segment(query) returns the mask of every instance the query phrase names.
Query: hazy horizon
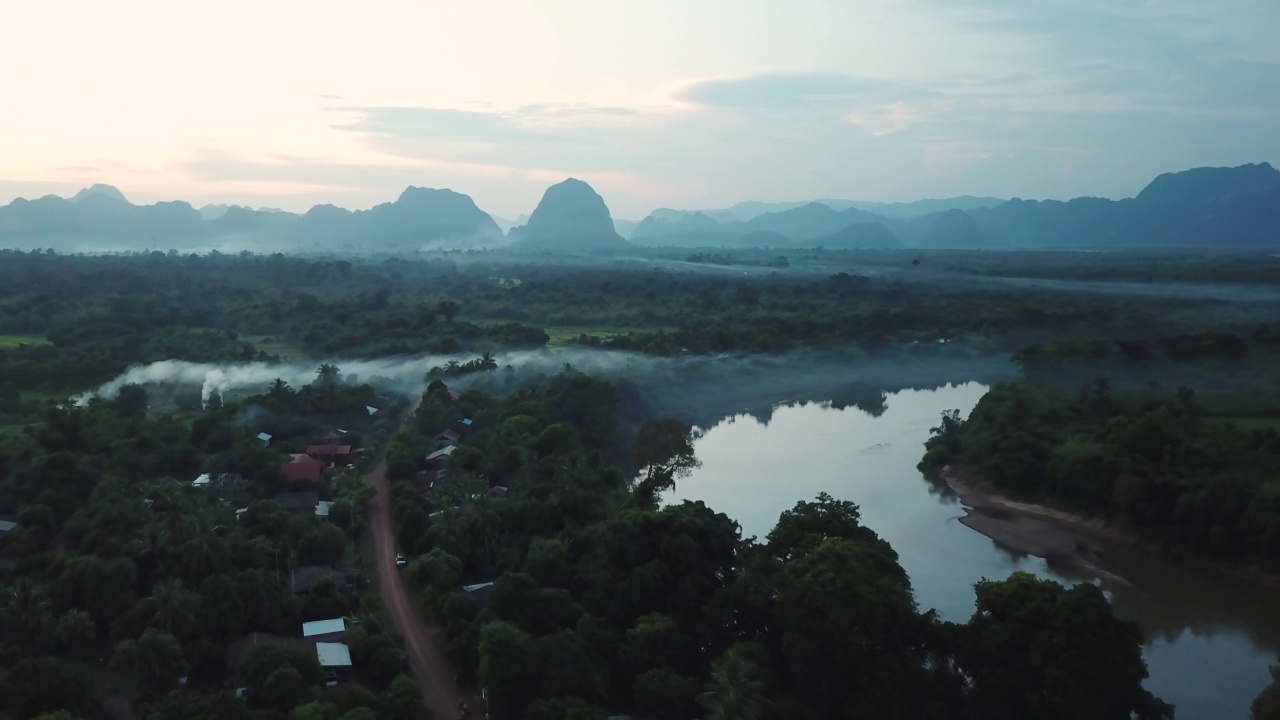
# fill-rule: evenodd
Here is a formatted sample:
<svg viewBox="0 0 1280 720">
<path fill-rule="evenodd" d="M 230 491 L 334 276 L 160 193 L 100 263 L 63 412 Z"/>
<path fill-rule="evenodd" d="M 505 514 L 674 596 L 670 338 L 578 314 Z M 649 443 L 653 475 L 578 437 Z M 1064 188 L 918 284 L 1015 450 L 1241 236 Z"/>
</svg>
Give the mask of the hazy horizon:
<svg viewBox="0 0 1280 720">
<path fill-rule="evenodd" d="M 357 210 L 394 199 L 408 185 L 451 189 L 470 195 L 486 212 L 513 219 L 532 210 L 546 186 L 571 176 L 588 181 L 606 199 L 615 217 L 639 220 L 656 207 L 717 208 L 743 201 L 785 202 L 824 197 L 886 202 L 967 195 L 1031 198 L 1130 197 L 1161 172 L 1280 160 L 1280 52 L 1268 29 L 1280 26 L 1280 6 L 1258 0 L 1234 0 L 1210 6 L 1183 0 L 1129 7 L 1058 0 L 1029 7 L 1003 0 L 879 0 L 846 7 L 814 1 L 785 7 L 723 2 L 610 5 L 579 0 L 443 6 L 384 0 L 360 6 L 284 1 L 265 6 L 234 0 L 201 15 L 154 0 L 140 0 L 126 8 L 83 2 L 24 4 L 0 30 L 1 91 L 15 111 L 0 117 L 0 205 L 16 197 L 67 196 L 96 182 L 113 184 L 139 205 L 165 200 L 275 207 L 297 212 L 325 202 Z"/>
</svg>

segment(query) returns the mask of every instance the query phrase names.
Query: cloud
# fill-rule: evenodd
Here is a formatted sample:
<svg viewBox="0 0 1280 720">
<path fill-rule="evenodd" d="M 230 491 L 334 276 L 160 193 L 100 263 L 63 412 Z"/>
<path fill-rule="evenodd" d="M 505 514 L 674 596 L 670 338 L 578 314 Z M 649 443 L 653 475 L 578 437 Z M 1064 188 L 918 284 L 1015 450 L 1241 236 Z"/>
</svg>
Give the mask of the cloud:
<svg viewBox="0 0 1280 720">
<path fill-rule="evenodd" d="M 751 110 L 786 110 L 880 99 L 890 92 L 901 93 L 906 89 L 888 81 L 850 75 L 823 73 L 799 73 L 795 74 L 767 74 L 696 81 L 678 90 L 673 97 L 678 101 L 706 107 Z"/>
</svg>

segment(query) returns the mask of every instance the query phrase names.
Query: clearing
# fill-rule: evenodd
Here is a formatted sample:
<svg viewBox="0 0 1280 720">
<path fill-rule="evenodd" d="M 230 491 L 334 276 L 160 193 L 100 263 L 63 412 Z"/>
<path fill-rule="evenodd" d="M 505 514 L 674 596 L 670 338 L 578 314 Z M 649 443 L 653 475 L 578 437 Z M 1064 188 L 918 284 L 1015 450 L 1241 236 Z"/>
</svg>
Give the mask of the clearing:
<svg viewBox="0 0 1280 720">
<path fill-rule="evenodd" d="M 43 337 L 15 335 L 0 335 L 0 350 L 15 349 L 22 345 L 29 345 L 34 346 L 51 344 L 48 340 Z"/>
</svg>

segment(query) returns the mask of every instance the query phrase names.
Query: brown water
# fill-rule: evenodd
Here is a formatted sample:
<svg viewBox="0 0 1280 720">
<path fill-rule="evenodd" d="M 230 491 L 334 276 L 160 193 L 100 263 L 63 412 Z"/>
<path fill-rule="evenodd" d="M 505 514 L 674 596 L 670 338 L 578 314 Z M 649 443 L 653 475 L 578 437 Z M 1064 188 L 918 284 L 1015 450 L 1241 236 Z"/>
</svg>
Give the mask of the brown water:
<svg viewBox="0 0 1280 720">
<path fill-rule="evenodd" d="M 1043 560 L 1010 552 L 957 522 L 963 513 L 953 495 L 924 478 L 915 467 L 923 452 L 923 444 L 944 409 L 957 409 L 966 416 L 987 388 L 970 383 L 931 390 L 908 390 L 889 395 L 885 411 L 876 417 L 856 408 L 836 409 L 821 403 L 777 407 L 766 425 L 749 415 L 728 416 L 706 432 L 695 447 L 703 466 L 679 484 L 669 500 L 699 499 L 740 522 L 746 535 L 765 536 L 783 510 L 823 492 L 860 504 L 864 522 L 892 544 L 909 574 L 921 609 L 935 608 L 947 619 L 964 623 L 973 611 L 973 584 L 983 578 L 1001 578 L 1018 569 L 1067 583 L 1097 580 L 1049 567 Z M 1178 708 L 1177 717 L 1186 720 L 1246 720 L 1251 699 L 1269 682 L 1268 668 L 1280 652 L 1280 594 L 1201 570 L 1195 570 L 1125 550 L 1113 550 L 1103 566 L 1134 583 L 1134 588 L 1106 586 L 1118 615 L 1140 623 L 1148 639 L 1144 652 L 1151 674 L 1147 687 Z"/>
</svg>

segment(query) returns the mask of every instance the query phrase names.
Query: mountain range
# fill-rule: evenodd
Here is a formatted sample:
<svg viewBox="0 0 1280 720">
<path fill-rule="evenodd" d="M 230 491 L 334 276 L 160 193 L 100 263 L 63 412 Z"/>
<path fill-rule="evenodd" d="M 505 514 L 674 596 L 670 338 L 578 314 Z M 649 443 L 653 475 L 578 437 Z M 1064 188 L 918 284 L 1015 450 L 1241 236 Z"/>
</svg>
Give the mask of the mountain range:
<svg viewBox="0 0 1280 720">
<path fill-rule="evenodd" d="M 780 203 L 747 202 L 717 210 L 689 211 L 657 209 L 637 224 L 613 220 L 604 199 L 586 183 L 572 178 L 550 187 L 530 216 L 500 224 L 465 195 L 446 189 L 408 187 L 396 200 L 355 212 L 331 205 L 319 205 L 302 214 L 233 205 L 207 205 L 198 210 L 182 200 L 137 206 L 111 185 L 96 184 L 69 198 L 46 196 L 34 200 L 18 199 L 0 209 L 0 247 L 93 251 L 163 249 L 196 250 L 407 252 L 430 248 L 463 249 L 514 246 L 544 251 L 620 251 L 633 245 L 707 247 L 941 248 L 1042 249 L 1154 247 L 1232 248 L 1280 246 L 1280 171 L 1264 162 L 1231 168 L 1201 168 L 1158 176 L 1134 197 L 1118 200 L 1085 197 L 1067 201 L 962 197 L 887 204 L 838 200 Z"/>
</svg>

